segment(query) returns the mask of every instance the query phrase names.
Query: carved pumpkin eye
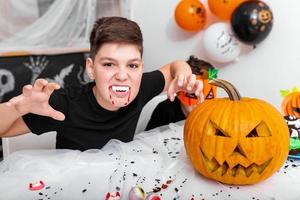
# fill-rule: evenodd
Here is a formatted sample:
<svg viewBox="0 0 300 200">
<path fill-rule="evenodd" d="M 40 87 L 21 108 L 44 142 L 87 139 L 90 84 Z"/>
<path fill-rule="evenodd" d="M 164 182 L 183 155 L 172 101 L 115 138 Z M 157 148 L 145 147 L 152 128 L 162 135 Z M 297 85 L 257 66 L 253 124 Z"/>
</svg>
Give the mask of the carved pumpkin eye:
<svg viewBox="0 0 300 200">
<path fill-rule="evenodd" d="M 249 137 L 247 138 L 252 137 L 258 137 L 258 132 L 257 134 L 256 129 L 254 129 L 245 137 Z"/>
<path fill-rule="evenodd" d="M 215 135 L 225 137 L 229 137 L 225 135 L 221 130 L 217 129 Z"/>
</svg>

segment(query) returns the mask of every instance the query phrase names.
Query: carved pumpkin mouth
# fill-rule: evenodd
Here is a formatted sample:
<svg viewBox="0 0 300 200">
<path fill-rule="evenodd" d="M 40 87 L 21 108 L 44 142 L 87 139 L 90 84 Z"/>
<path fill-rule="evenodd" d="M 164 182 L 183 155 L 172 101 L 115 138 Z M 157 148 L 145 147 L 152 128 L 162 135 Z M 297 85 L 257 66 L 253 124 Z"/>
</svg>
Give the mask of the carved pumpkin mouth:
<svg viewBox="0 0 300 200">
<path fill-rule="evenodd" d="M 185 96 L 192 99 L 197 99 L 197 96 L 193 93 L 186 93 Z"/>
<path fill-rule="evenodd" d="M 217 175 L 222 176 L 226 174 L 234 177 L 239 174 L 244 176 L 249 177 L 254 173 L 262 174 L 266 168 L 271 162 L 273 158 L 268 159 L 268 160 L 261 164 L 252 163 L 246 166 L 243 166 L 243 164 L 238 163 L 232 167 L 231 168 L 229 164 L 226 160 L 221 164 L 214 158 L 213 157 L 210 161 L 208 158 L 202 150 L 201 151 L 203 155 L 204 162 L 206 166 L 210 173 L 213 173 Z"/>
</svg>

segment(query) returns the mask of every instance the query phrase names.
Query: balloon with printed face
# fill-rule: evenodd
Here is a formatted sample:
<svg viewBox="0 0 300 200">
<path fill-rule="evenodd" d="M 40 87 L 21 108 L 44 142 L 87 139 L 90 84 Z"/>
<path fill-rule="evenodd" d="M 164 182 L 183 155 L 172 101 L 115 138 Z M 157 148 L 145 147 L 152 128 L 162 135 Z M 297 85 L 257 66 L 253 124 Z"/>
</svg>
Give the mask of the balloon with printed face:
<svg viewBox="0 0 300 200">
<path fill-rule="evenodd" d="M 175 13 L 175 20 L 179 27 L 180 27 L 185 30 L 190 31 L 197 31 L 201 30 L 204 26 L 206 22 L 206 11 L 204 6 L 200 1 L 196 0 L 183 0 L 176 6 Z"/>
<path fill-rule="evenodd" d="M 245 0 L 208 0 L 208 5 L 210 10 L 214 15 L 223 20 L 230 20 L 232 14 L 236 7 Z"/>
<path fill-rule="evenodd" d="M 247 44 L 255 45 L 259 43 L 265 39 L 269 34 L 272 28 L 273 24 L 273 15 L 268 5 L 261 1 L 255 0 L 250 0 L 252 1 L 247 1 L 240 4 L 235 10 L 232 15 L 231 19 L 231 23 L 232 29 L 236 35 L 238 39 Z"/>
<path fill-rule="evenodd" d="M 211 26 L 207 28 L 203 36 L 203 49 L 205 54 L 208 58 L 212 60 L 220 63 L 224 63 L 232 61 L 236 59 L 239 55 L 241 50 L 241 46 L 239 41 L 235 38 L 234 34 L 231 32 L 230 27 L 228 24 L 224 23 L 216 23 L 211 25 Z"/>
</svg>

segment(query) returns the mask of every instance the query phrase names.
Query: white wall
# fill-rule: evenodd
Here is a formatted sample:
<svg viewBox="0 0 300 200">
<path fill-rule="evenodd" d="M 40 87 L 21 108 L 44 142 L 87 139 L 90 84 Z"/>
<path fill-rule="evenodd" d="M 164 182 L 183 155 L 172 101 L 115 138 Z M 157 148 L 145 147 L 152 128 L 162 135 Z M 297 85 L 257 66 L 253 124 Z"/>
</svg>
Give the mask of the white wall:
<svg viewBox="0 0 300 200">
<path fill-rule="evenodd" d="M 279 91 L 282 89 L 290 89 L 296 85 L 300 88 L 300 27 L 299 23 L 300 15 L 299 9 L 300 5 L 300 1 L 296 0 L 290 0 L 286 1 L 278 0 L 264 0 L 270 6 L 274 16 L 274 23 L 273 28 L 268 37 L 253 50 L 249 46 L 244 47 L 244 51 L 240 56 L 238 61 L 234 63 L 222 64 L 214 63 L 205 57 L 201 49 L 203 31 L 192 33 L 186 32 L 178 27 L 175 22 L 173 16 L 175 8 L 180 0 L 132 0 L 132 18 L 140 25 L 144 35 L 144 41 L 145 52 L 144 57 L 145 67 L 145 71 L 150 71 L 158 68 L 164 64 L 176 59 L 181 59 L 186 60 L 190 54 L 195 55 L 212 63 L 219 69 L 219 78 L 225 79 L 233 83 L 239 90 L 242 96 L 253 97 L 263 99 L 271 103 L 279 109 L 282 98 Z M 207 26 L 220 21 L 209 13 Z M 206 5 L 206 1 L 201 1 Z"/>
</svg>

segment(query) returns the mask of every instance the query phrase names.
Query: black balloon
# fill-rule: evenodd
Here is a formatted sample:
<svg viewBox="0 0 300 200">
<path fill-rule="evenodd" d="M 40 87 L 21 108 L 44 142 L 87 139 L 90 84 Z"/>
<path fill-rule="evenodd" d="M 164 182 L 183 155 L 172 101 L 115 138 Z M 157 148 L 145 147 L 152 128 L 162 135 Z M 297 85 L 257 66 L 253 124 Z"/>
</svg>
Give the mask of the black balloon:
<svg viewBox="0 0 300 200">
<path fill-rule="evenodd" d="M 246 1 L 240 4 L 234 11 L 231 17 L 231 24 L 233 32 L 235 33 L 238 39 L 245 43 L 255 45 L 259 43 L 265 39 L 271 31 L 273 24 L 273 15 L 268 5 L 261 1 L 257 0 L 249 0 L 251 1 Z"/>
</svg>

